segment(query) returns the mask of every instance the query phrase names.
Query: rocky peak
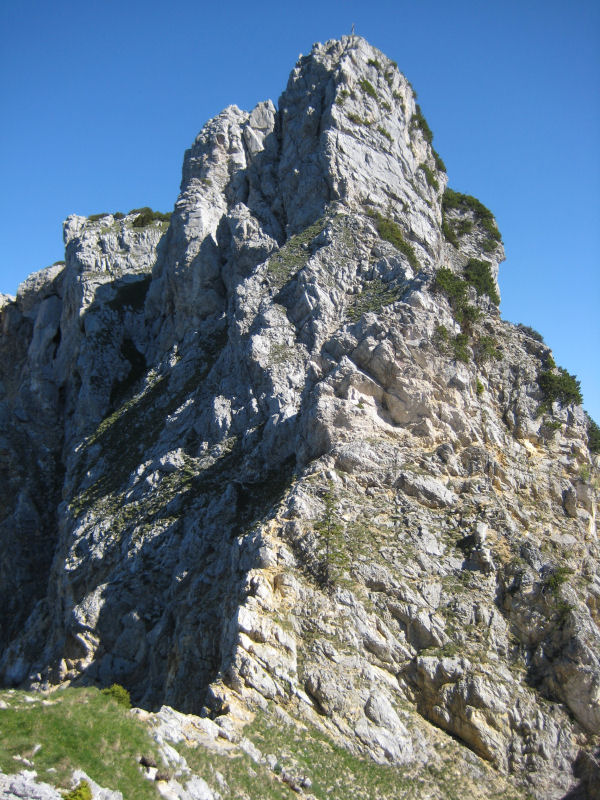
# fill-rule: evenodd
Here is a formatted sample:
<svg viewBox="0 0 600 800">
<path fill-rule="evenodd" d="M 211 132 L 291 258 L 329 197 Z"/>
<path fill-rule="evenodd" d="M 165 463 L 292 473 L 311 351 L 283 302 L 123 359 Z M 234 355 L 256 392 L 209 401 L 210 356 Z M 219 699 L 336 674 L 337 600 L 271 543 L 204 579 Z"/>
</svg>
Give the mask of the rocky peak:
<svg viewBox="0 0 600 800">
<path fill-rule="evenodd" d="M 166 702 L 181 711 L 217 718 L 229 733 L 259 709 L 320 733 L 351 752 L 415 775 L 424 763 L 451 770 L 463 790 L 558 797 L 577 784 L 572 770 L 582 757 L 593 767 L 593 743 L 600 726 L 596 456 L 574 377 L 555 367 L 550 351 L 534 332 L 501 321 L 496 277 L 505 252 L 493 216 L 477 199 L 448 190 L 444 168 L 410 86 L 393 62 L 358 36 L 316 45 L 294 68 L 278 106 L 261 102 L 249 113 L 231 106 L 205 125 L 184 158 L 181 190 L 171 217 L 144 209 L 65 221 L 65 262 L 37 273 L 0 305 L 0 443 L 6 478 L 2 486 L 0 589 L 2 613 L 0 673 L 6 683 L 48 689 L 60 685 L 125 683 L 136 703 L 152 711 Z"/>
</svg>

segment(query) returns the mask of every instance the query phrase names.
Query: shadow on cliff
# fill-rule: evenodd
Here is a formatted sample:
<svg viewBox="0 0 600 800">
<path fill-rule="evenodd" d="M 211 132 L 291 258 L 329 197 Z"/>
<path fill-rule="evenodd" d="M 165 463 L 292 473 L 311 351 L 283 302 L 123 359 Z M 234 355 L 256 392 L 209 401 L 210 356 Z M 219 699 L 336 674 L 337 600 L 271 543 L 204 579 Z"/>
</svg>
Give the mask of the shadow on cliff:
<svg viewBox="0 0 600 800">
<path fill-rule="evenodd" d="M 61 564 L 55 564 L 61 587 L 55 586 L 57 614 L 52 636 L 53 648 L 50 682 L 64 680 L 66 668 L 74 671 L 72 683 L 105 686 L 117 681 L 129 689 L 135 705 L 154 710 L 165 702 L 189 713 L 202 710 L 208 685 L 229 668 L 237 635 L 235 616 L 244 595 L 247 571 L 260 565 L 258 524 L 286 491 L 295 465 L 295 456 L 270 464 L 260 457 L 264 423 L 204 460 L 170 461 L 176 437 L 168 430 L 172 414 L 183 407 L 185 419 L 177 445 L 183 454 L 197 451 L 198 437 L 194 424 L 214 397 L 217 387 L 210 374 L 225 345 L 228 331 L 220 329 L 196 349 L 196 361 L 175 364 L 169 373 L 143 385 L 144 369 L 136 380 L 121 379 L 116 393 L 112 384 L 110 395 L 121 403 L 104 418 L 83 446 L 73 477 L 69 530 L 77 529 L 77 542 L 65 542 L 64 559 L 73 548 L 78 564 L 66 574 Z M 141 280 L 120 288 L 116 296 L 140 305 Z"/>
</svg>

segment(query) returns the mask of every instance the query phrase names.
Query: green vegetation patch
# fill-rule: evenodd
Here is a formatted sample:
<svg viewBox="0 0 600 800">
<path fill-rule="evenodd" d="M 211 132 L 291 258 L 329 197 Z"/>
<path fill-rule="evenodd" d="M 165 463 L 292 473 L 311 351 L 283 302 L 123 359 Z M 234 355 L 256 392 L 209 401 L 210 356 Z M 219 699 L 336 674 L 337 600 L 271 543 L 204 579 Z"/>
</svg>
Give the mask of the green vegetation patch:
<svg viewBox="0 0 600 800">
<path fill-rule="evenodd" d="M 310 257 L 310 246 L 313 241 L 324 229 L 327 223 L 328 219 L 324 216 L 299 233 L 291 237 L 268 261 L 268 272 L 278 287 L 282 286 L 300 269 L 305 266 Z"/>
<path fill-rule="evenodd" d="M 445 294 L 449 301 L 452 308 L 456 310 L 466 303 L 467 295 L 467 283 L 447 267 L 442 267 L 437 272 L 433 284 L 433 290 Z"/>
<path fill-rule="evenodd" d="M 359 81 L 359 85 L 363 92 L 372 98 L 376 100 L 379 98 L 375 89 L 368 79 L 364 78 Z"/>
<path fill-rule="evenodd" d="M 390 143 L 393 143 L 393 139 L 391 134 L 382 126 L 378 126 L 377 129 L 380 134 L 381 134 L 386 138 L 387 138 Z"/>
<path fill-rule="evenodd" d="M 106 217 L 111 215 L 110 212 L 102 212 L 104 213 L 93 214 L 88 216 L 88 222 L 96 222 Z M 115 220 L 120 220 L 125 218 L 125 214 L 119 211 L 111 213 Z"/>
<path fill-rule="evenodd" d="M 544 340 L 542 335 L 536 330 L 529 326 L 525 325 L 519 322 L 516 326 L 519 330 L 529 337 L 543 344 Z"/>
<path fill-rule="evenodd" d="M 439 189 L 439 183 L 430 167 L 426 164 L 422 163 L 419 167 L 425 175 L 428 185 L 436 191 L 440 190 Z"/>
<path fill-rule="evenodd" d="M 369 216 L 374 218 L 377 230 L 381 238 L 389 242 L 401 252 L 405 255 L 411 266 L 416 270 L 420 270 L 420 265 L 415 252 L 411 244 L 406 241 L 398 224 L 389 218 L 384 217 L 378 212 L 369 212 Z"/>
<path fill-rule="evenodd" d="M 586 415 L 588 442 L 588 447 L 591 453 L 600 453 L 600 427 L 587 413 Z"/>
<path fill-rule="evenodd" d="M 583 400 L 580 383 L 576 376 L 569 373 L 563 367 L 559 367 L 542 371 L 538 376 L 538 384 L 544 396 L 543 406 L 542 410 L 547 410 L 553 402 L 559 402 L 561 406 L 568 405 L 572 403 L 581 404 Z"/>
<path fill-rule="evenodd" d="M 490 360 L 502 360 L 502 353 L 498 350 L 497 343 L 494 337 L 490 336 L 480 336 L 475 345 L 475 360 L 480 364 Z"/>
<path fill-rule="evenodd" d="M 64 800 L 92 800 L 93 797 L 91 787 L 87 781 L 83 780 L 71 791 L 64 795 Z"/>
<path fill-rule="evenodd" d="M 416 109 L 411 119 L 411 123 L 410 124 L 413 129 L 419 129 L 427 143 L 431 146 L 433 139 L 433 134 L 425 118 L 422 113 L 420 106 L 416 103 Z"/>
<path fill-rule="evenodd" d="M 154 211 L 149 207 L 144 207 L 137 209 L 132 209 L 128 214 L 138 214 L 132 223 L 132 227 L 138 228 L 145 227 L 155 221 L 165 222 L 169 223 L 171 218 L 171 213 L 165 213 Z"/>
<path fill-rule="evenodd" d="M 0 767 L 4 773 L 13 773 L 17 764 L 13 756 L 25 757 L 32 761 L 40 780 L 65 789 L 70 788 L 73 769 L 82 769 L 101 786 L 120 791 L 127 800 L 148 800 L 160 797 L 155 786 L 143 776 L 137 763 L 142 753 L 158 757 L 156 746 L 141 722 L 129 714 L 127 710 L 96 689 L 74 689 L 70 688 L 47 695 L 38 695 L 17 691 L 0 693 L 1 698 L 9 707 L 0 710 Z M 68 797 L 80 799 L 86 797 L 81 783 Z M 25 695 L 36 697 L 35 702 L 25 702 Z M 36 745 L 42 746 L 35 752 Z"/>
<path fill-rule="evenodd" d="M 369 66 L 373 66 L 379 73 L 382 69 L 382 66 L 380 62 L 376 59 L 369 59 L 368 62 L 367 62 Z"/>
<path fill-rule="evenodd" d="M 361 116 L 352 112 L 351 112 L 346 115 L 348 119 L 355 124 L 370 127 L 373 121 L 366 118 L 359 117 Z"/>
<path fill-rule="evenodd" d="M 474 215 L 476 220 L 487 233 L 487 237 L 482 246 L 487 251 L 491 252 L 502 241 L 500 233 L 495 223 L 492 213 L 475 197 L 457 192 L 451 189 L 445 189 L 442 200 L 442 210 L 445 220 L 445 215 L 448 210 L 455 209 L 463 211 L 470 210 Z M 446 221 L 447 227 L 450 227 Z M 455 243 L 450 240 L 453 245 Z"/>
<path fill-rule="evenodd" d="M 437 151 L 432 146 L 432 153 L 434 157 L 436 168 L 437 170 L 442 172 L 446 172 L 446 166 L 443 160 Z"/>
<path fill-rule="evenodd" d="M 367 312 L 378 312 L 385 306 L 397 301 L 401 296 L 401 291 L 399 287 L 393 286 L 386 284 L 379 278 L 375 278 L 374 280 L 366 282 L 361 292 L 355 296 L 352 304 L 347 313 L 348 318 L 355 323 Z"/>
<path fill-rule="evenodd" d="M 472 778 L 464 774 L 458 745 L 449 738 L 439 750 L 435 764 L 401 767 L 377 763 L 353 754 L 332 741 L 327 734 L 313 726 L 298 722 L 292 725 L 283 722 L 270 712 L 260 711 L 243 733 L 263 754 L 275 756 L 276 764 L 272 771 L 254 762 L 245 754 L 230 756 L 210 753 L 200 748 L 192 749 L 181 744 L 178 748 L 192 768 L 210 784 L 214 785 L 216 770 L 224 777 L 227 787 L 220 786 L 219 791 L 223 800 L 262 798 L 266 800 L 290 800 L 306 793 L 318 800 L 417 800 L 424 797 L 435 797 L 447 800 L 459 800 L 473 794 Z M 496 778 L 491 768 L 482 761 L 478 761 L 485 798 L 500 800 L 516 800 L 525 795 Z M 290 777 L 298 788 L 306 786 L 299 795 L 285 780 Z"/>
<path fill-rule="evenodd" d="M 544 579 L 544 588 L 551 592 L 554 598 L 558 599 L 560 594 L 560 589 L 562 585 L 568 581 L 569 576 L 573 574 L 573 570 L 565 566 L 559 566 L 554 568 L 550 574 Z"/>
<path fill-rule="evenodd" d="M 452 343 L 453 353 L 456 360 L 466 363 L 468 363 L 470 356 L 468 348 L 469 342 L 469 336 L 465 333 L 460 333 L 453 339 Z"/>
<path fill-rule="evenodd" d="M 130 693 L 122 686 L 116 683 L 102 690 L 102 694 L 110 698 L 120 705 L 127 709 L 131 709 Z"/>
<path fill-rule="evenodd" d="M 487 261 L 470 258 L 464 268 L 464 272 L 465 280 L 476 289 L 478 295 L 487 295 L 495 305 L 499 305 L 500 300 L 491 271 L 491 263 Z"/>
</svg>

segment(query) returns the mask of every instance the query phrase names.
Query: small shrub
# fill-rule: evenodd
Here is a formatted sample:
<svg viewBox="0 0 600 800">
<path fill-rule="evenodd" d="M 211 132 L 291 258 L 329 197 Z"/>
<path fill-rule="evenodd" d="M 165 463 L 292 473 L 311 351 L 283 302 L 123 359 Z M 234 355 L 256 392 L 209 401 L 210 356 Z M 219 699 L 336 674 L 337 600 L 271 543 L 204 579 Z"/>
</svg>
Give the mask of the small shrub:
<svg viewBox="0 0 600 800">
<path fill-rule="evenodd" d="M 64 800 L 92 800 L 93 797 L 91 787 L 87 781 L 83 780 L 71 791 L 63 795 Z"/>
<path fill-rule="evenodd" d="M 437 171 L 446 172 L 446 166 L 443 160 L 434 148 L 432 146 L 432 153 L 434 157 L 436 167 Z"/>
<path fill-rule="evenodd" d="M 559 598 L 560 588 L 568 579 L 569 575 L 573 574 L 573 570 L 564 566 L 557 567 L 544 579 L 544 589 L 550 591 L 555 598 Z"/>
<path fill-rule="evenodd" d="M 482 383 L 481 383 L 479 379 L 477 379 L 476 384 L 476 392 L 477 396 L 481 396 L 482 395 L 484 391 L 484 387 Z"/>
<path fill-rule="evenodd" d="M 465 281 L 455 274 L 449 268 L 443 267 L 437 271 L 433 284 L 433 289 L 446 295 L 452 307 L 455 310 L 461 307 L 465 304 L 467 295 L 467 285 Z"/>
<path fill-rule="evenodd" d="M 415 252 L 411 244 L 405 240 L 400 227 L 392 220 L 382 216 L 378 211 L 370 214 L 375 219 L 378 232 L 381 238 L 389 242 L 401 252 L 405 255 L 413 269 L 418 270 L 421 268 Z"/>
<path fill-rule="evenodd" d="M 458 236 L 462 236 L 471 232 L 473 228 L 473 224 L 471 220 L 465 219 L 460 220 L 456 220 L 454 223 L 454 230 Z"/>
<path fill-rule="evenodd" d="M 380 133 L 389 140 L 390 143 L 393 143 L 393 139 L 391 135 L 386 129 L 379 125 L 377 129 L 379 133 Z"/>
<path fill-rule="evenodd" d="M 420 106 L 417 103 L 416 110 L 411 119 L 411 127 L 420 130 L 427 143 L 431 145 L 433 140 L 433 134 L 427 123 L 425 118 L 422 113 Z"/>
<path fill-rule="evenodd" d="M 446 189 L 443 196 L 442 205 L 443 212 L 453 209 L 469 210 L 472 211 L 477 220 L 487 233 L 489 237 L 488 241 L 493 242 L 493 250 L 497 244 L 502 241 L 500 233 L 495 223 L 492 213 L 475 197 L 457 192 L 451 189 Z"/>
<path fill-rule="evenodd" d="M 113 216 L 115 220 L 120 220 L 125 218 L 125 214 L 122 212 L 118 211 L 114 213 Z"/>
<path fill-rule="evenodd" d="M 469 361 L 469 353 L 468 348 L 469 338 L 466 333 L 461 333 L 456 336 L 453 341 L 453 350 L 456 360 L 466 363 Z"/>
<path fill-rule="evenodd" d="M 134 209 L 129 212 L 129 214 L 138 214 L 132 223 L 132 227 L 140 228 L 148 225 L 155 221 L 160 221 L 169 222 L 171 217 L 171 213 L 165 213 L 154 211 L 148 207 L 143 207 L 139 209 Z"/>
<path fill-rule="evenodd" d="M 351 112 L 346 115 L 348 119 L 355 124 L 367 126 L 367 127 L 372 125 L 372 121 L 365 118 L 360 117 L 360 115 Z"/>
<path fill-rule="evenodd" d="M 131 708 L 130 694 L 123 686 L 115 683 L 101 691 L 102 694 L 111 698 L 120 705 L 128 709 Z"/>
<path fill-rule="evenodd" d="M 349 95 L 349 93 L 346 89 L 342 89 L 338 94 L 335 101 L 337 105 L 342 106 L 345 101 Z"/>
<path fill-rule="evenodd" d="M 518 329 L 530 338 L 534 339 L 536 341 L 543 343 L 544 339 L 542 335 L 537 331 L 531 327 L 520 323 L 519 322 L 516 326 Z"/>
<path fill-rule="evenodd" d="M 109 215 L 108 211 L 103 213 L 93 214 L 88 216 L 88 221 L 91 222 L 96 222 L 105 217 Z"/>
<path fill-rule="evenodd" d="M 461 325 L 463 332 L 470 332 L 473 324 L 481 317 L 481 311 L 475 306 L 466 303 L 459 308 L 455 310 L 455 316 L 457 320 Z"/>
<path fill-rule="evenodd" d="M 498 305 L 500 300 L 491 271 L 491 266 L 490 262 L 470 258 L 464 269 L 465 280 L 476 289 L 478 295 L 487 295 L 492 303 Z"/>
<path fill-rule="evenodd" d="M 447 241 L 449 241 L 457 250 L 459 247 L 459 241 L 456 234 L 449 224 L 446 219 L 443 219 L 442 226 L 442 231 Z"/>
<path fill-rule="evenodd" d="M 424 172 L 428 185 L 436 191 L 440 190 L 439 189 L 439 184 L 433 172 L 427 164 L 423 163 L 418 167 Z"/>
<path fill-rule="evenodd" d="M 363 92 L 372 98 L 377 100 L 378 96 L 375 89 L 368 79 L 364 78 L 359 81 L 359 85 Z"/>
<path fill-rule="evenodd" d="M 447 329 L 444 325 L 438 325 L 434 332 L 433 341 L 436 346 L 441 350 L 445 350 L 449 342 L 449 333 Z"/>
<path fill-rule="evenodd" d="M 591 470 L 589 464 L 584 464 L 580 469 L 579 473 L 579 477 L 580 477 L 582 481 L 586 483 L 590 481 L 591 475 Z"/>
<path fill-rule="evenodd" d="M 370 67 L 371 66 L 375 67 L 377 71 L 381 71 L 382 67 L 381 63 L 376 59 L 369 59 L 367 63 Z"/>
<path fill-rule="evenodd" d="M 581 404 L 583 400 L 580 386 L 580 382 L 575 375 L 571 375 L 563 367 L 558 367 L 556 372 L 552 369 L 541 372 L 538 377 L 538 383 L 544 396 L 545 406 L 550 405 L 556 401 L 562 405 L 568 405 L 572 403 Z"/>
<path fill-rule="evenodd" d="M 502 356 L 501 352 L 497 348 L 496 340 L 490 336 L 481 336 L 476 343 L 476 359 L 479 363 L 483 363 L 489 360 L 501 360 Z"/>
<path fill-rule="evenodd" d="M 390 114 L 392 109 L 390 104 L 386 101 L 382 101 L 381 104 L 382 108 L 383 108 Z"/>
</svg>

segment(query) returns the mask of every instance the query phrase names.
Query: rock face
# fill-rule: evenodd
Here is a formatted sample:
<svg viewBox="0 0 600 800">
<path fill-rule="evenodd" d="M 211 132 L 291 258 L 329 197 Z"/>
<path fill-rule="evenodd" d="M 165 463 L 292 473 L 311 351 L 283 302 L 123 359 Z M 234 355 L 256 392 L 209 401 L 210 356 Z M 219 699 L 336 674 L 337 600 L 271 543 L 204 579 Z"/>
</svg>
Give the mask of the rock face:
<svg viewBox="0 0 600 800">
<path fill-rule="evenodd" d="M 393 62 L 357 36 L 316 46 L 295 66 L 277 109 L 268 101 L 248 113 L 232 106 L 206 124 L 185 156 L 181 190 L 170 221 L 135 225 L 138 214 L 92 220 L 72 215 L 65 224 L 66 261 L 35 274 L 1 303 L 0 430 L 1 453 L 0 672 L 6 685 L 125 684 L 137 704 L 223 719 L 241 709 L 276 707 L 290 719 L 317 726 L 354 753 L 399 766 L 435 763 L 441 730 L 461 742 L 465 771 L 473 770 L 473 754 L 494 766 L 499 782 L 541 798 L 561 798 L 578 784 L 575 763 L 594 769 L 593 738 L 600 733 L 600 581 L 596 525 L 598 461 L 588 448 L 587 421 L 576 397 L 552 396 L 540 374 L 558 377 L 549 349 L 530 332 L 499 319 L 496 277 L 504 252 L 492 216 L 474 200 L 445 191 L 446 177 L 412 90 Z"/>
</svg>

